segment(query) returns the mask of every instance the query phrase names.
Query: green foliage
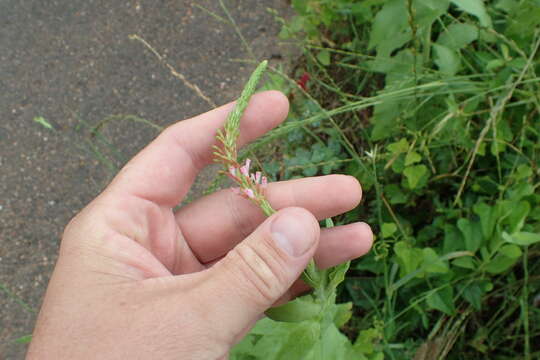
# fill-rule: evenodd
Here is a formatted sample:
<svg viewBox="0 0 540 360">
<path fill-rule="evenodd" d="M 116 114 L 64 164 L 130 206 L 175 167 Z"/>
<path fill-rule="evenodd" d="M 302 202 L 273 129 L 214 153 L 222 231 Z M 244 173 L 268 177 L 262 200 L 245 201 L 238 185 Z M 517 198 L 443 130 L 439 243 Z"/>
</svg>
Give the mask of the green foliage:
<svg viewBox="0 0 540 360">
<path fill-rule="evenodd" d="M 285 358 L 319 358 L 325 347 L 350 356 L 349 349 L 361 349 L 356 358 L 428 359 L 536 358 L 540 353 L 534 334 L 540 334 L 540 313 L 530 305 L 540 289 L 540 264 L 537 260 L 540 238 L 540 117 L 540 96 L 538 50 L 540 43 L 540 0 L 390 0 L 354 1 L 298 0 L 291 2 L 298 15 L 285 24 L 281 36 L 298 40 L 305 54 L 291 80 L 284 81 L 281 88 L 292 98 L 290 120 L 251 148 L 256 149 L 273 142 L 284 159 L 282 164 L 269 157 L 264 168 L 277 180 L 339 172 L 357 177 L 364 187 L 364 203 L 338 221 L 345 222 L 360 220 L 370 222 L 378 236 L 372 252 L 352 264 L 343 286 L 337 288 L 337 300 L 353 302 L 352 317 L 345 325 L 328 321 L 327 340 L 304 345 L 324 348 L 317 354 L 308 352 Z M 304 309 L 306 318 L 294 326 L 265 320 L 265 335 L 256 332 L 248 336 L 249 359 L 262 358 L 254 349 L 276 331 L 274 352 L 286 342 L 292 331 L 308 330 L 315 293 L 292 304 Z M 311 78 L 303 90 L 294 83 L 306 72 Z M 335 332 L 340 328 L 348 337 Z"/>
</svg>

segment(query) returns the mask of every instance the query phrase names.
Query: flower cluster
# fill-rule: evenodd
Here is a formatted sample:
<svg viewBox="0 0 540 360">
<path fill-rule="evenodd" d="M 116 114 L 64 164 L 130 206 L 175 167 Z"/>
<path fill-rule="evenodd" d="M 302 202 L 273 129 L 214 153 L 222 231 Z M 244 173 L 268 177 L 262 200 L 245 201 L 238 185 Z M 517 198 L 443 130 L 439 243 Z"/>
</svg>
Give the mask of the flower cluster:
<svg viewBox="0 0 540 360">
<path fill-rule="evenodd" d="M 234 189 L 237 193 L 249 199 L 256 201 L 264 196 L 264 192 L 267 187 L 267 178 L 259 171 L 254 173 L 250 173 L 251 160 L 248 158 L 243 166 L 238 165 L 229 167 L 229 171 L 227 175 L 241 187 Z"/>
</svg>

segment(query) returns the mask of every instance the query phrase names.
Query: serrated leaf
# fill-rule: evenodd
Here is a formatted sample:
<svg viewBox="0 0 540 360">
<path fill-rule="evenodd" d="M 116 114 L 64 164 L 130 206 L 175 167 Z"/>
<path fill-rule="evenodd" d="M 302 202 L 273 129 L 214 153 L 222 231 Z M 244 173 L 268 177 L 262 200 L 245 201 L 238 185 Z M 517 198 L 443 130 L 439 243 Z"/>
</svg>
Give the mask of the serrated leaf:
<svg viewBox="0 0 540 360">
<path fill-rule="evenodd" d="M 478 18 L 481 24 L 482 25 L 489 28 L 492 28 L 492 20 L 488 13 L 483 0 L 451 0 L 452 3 L 456 5 L 459 9 L 472 15 Z"/>
</svg>

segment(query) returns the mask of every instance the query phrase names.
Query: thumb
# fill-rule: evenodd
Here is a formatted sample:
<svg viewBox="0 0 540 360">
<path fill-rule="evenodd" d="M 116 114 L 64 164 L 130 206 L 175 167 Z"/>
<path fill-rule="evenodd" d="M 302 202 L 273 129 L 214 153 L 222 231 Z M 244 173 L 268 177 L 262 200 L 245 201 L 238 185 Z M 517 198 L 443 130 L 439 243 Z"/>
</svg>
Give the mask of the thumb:
<svg viewBox="0 0 540 360">
<path fill-rule="evenodd" d="M 305 268 L 314 254 L 318 244 L 320 233 L 318 222 L 310 212 L 301 208 L 286 208 L 266 219 L 254 232 L 227 254 L 228 255 L 206 272 L 209 277 L 199 289 L 203 291 L 200 299 L 211 299 L 218 302 L 219 306 L 207 306 L 208 310 L 218 312 L 213 314 L 225 333 L 235 336 L 250 326 L 289 289 Z"/>
</svg>

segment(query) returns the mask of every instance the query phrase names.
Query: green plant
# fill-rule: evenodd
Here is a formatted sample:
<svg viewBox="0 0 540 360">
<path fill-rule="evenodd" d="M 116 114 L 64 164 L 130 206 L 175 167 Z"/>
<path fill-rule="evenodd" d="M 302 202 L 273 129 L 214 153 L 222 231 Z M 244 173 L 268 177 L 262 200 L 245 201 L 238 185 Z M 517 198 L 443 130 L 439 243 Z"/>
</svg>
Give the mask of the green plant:
<svg viewBox="0 0 540 360">
<path fill-rule="evenodd" d="M 382 350 L 389 359 L 490 358 L 535 358 L 540 352 L 537 343 L 540 315 L 532 300 L 540 288 L 537 244 L 540 240 L 540 201 L 539 186 L 540 100 L 538 50 L 540 43 L 540 2 L 536 0 L 384 0 L 362 1 L 292 0 L 297 15 L 283 26 L 282 36 L 299 44 L 304 54 L 290 79 L 277 68 L 270 77 L 275 85 L 288 92 L 292 101 L 290 120 L 251 147 L 249 153 L 270 145 L 278 147 L 284 161 L 261 157 L 266 172 L 275 180 L 339 171 L 356 176 L 363 183 L 365 200 L 362 206 L 337 221 L 365 218 L 378 229 L 378 239 L 371 254 L 353 263 L 337 298 L 354 304 L 352 321 L 340 327 L 363 348 L 370 348 L 359 340 L 366 331 L 379 331 L 375 352 Z M 264 339 L 291 331 L 265 322 L 250 337 L 261 342 L 261 351 L 266 351 Z M 253 350 L 250 356 L 255 359 L 266 353 Z"/>
</svg>

